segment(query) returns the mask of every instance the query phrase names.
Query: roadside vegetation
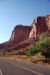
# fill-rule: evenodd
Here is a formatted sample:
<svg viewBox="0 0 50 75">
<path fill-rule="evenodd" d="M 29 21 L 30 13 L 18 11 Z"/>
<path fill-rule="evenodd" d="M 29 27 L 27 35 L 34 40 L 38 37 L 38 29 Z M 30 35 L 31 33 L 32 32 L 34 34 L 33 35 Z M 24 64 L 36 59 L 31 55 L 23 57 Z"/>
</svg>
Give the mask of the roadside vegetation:
<svg viewBox="0 0 50 75">
<path fill-rule="evenodd" d="M 50 62 L 50 38 L 48 34 L 47 33 L 43 33 L 39 36 L 39 40 L 33 45 L 31 46 L 33 47 L 28 48 L 26 54 L 28 56 L 35 56 L 35 55 L 40 53 L 42 57 L 43 56 L 45 58 L 45 62 Z"/>
<path fill-rule="evenodd" d="M 17 54 L 16 51 L 9 52 L 5 50 L 1 51 L 0 52 L 0 57 L 5 57 L 9 59 L 18 60 L 28 61 L 34 63 L 41 63 L 39 64 L 44 63 L 50 63 L 50 37 L 47 33 L 43 33 L 39 36 L 39 40 L 32 45 L 31 47 L 27 48 L 26 53 L 25 55 L 21 55 L 23 54 L 19 55 Z"/>
<path fill-rule="evenodd" d="M 8 54 L 8 52 L 4 50 L 2 51 L 0 51 L 0 57 L 5 56 L 9 55 Z"/>
</svg>

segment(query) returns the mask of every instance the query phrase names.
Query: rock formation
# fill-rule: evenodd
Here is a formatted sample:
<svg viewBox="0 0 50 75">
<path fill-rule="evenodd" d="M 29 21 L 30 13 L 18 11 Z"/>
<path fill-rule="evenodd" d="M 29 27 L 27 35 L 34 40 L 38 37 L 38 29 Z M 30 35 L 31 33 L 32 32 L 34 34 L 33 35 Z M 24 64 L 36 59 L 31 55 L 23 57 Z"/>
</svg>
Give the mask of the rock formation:
<svg viewBox="0 0 50 75">
<path fill-rule="evenodd" d="M 12 34 L 10 40 L 5 43 L 2 44 L 0 44 L 0 49 L 2 49 L 2 50 L 4 49 L 8 51 L 13 51 L 13 50 L 16 50 L 19 51 L 20 50 L 21 52 L 23 52 L 23 50 L 25 50 L 27 46 L 27 47 L 35 42 L 35 40 L 37 40 L 38 37 L 39 37 L 40 34 L 43 32 L 48 32 L 50 34 L 50 15 L 48 15 L 44 17 L 43 16 L 40 16 L 35 19 L 34 20 L 31 26 L 23 26 L 23 25 L 18 25 L 15 27 L 14 30 L 12 31 Z M 22 51 L 21 50 L 22 50 Z"/>
<path fill-rule="evenodd" d="M 16 43 L 17 43 L 27 40 L 29 38 L 29 34 L 31 30 L 31 26 L 29 26 L 17 25 L 12 32 L 12 34 L 10 40 L 11 41 L 12 41 Z"/>
<path fill-rule="evenodd" d="M 32 24 L 32 30 L 30 32 L 29 38 L 32 38 L 37 39 L 41 33 L 46 32 L 48 32 L 50 35 L 50 15 L 47 15 L 49 16 L 43 17 L 40 16 L 35 19 Z"/>
</svg>

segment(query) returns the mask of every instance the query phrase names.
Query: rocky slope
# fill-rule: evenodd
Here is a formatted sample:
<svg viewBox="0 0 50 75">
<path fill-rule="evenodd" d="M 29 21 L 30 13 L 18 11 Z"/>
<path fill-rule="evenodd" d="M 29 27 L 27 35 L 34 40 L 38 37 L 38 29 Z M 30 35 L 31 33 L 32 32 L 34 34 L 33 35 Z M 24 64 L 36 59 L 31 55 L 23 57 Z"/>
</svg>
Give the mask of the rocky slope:
<svg viewBox="0 0 50 75">
<path fill-rule="evenodd" d="M 29 34 L 31 30 L 31 26 L 29 26 L 17 25 L 18 26 L 14 27 L 14 31 L 13 29 L 12 34 L 10 40 L 11 41 L 15 42 L 13 43 L 18 43 L 28 39 L 29 38 Z"/>
<path fill-rule="evenodd" d="M 48 32 L 50 35 L 50 15 L 49 15 L 45 17 L 42 17 L 40 16 L 35 19 L 32 24 L 32 30 L 30 32 L 29 38 L 32 38 L 37 39 L 42 32 Z"/>
<path fill-rule="evenodd" d="M 10 41 L 8 41 L 4 43 L 0 44 L 0 51 L 2 48 L 2 50 L 6 49 L 4 50 L 10 51 L 14 51 L 15 50 L 20 51 L 20 52 L 25 50 L 26 48 L 27 47 L 32 44 L 38 39 L 39 35 L 43 32 L 48 32 L 50 36 L 50 15 L 48 15 L 44 17 L 42 16 L 40 16 L 35 19 L 34 20 L 32 24 L 30 25 L 32 26 L 29 26 L 17 25 L 12 32 L 11 36 L 9 40 Z"/>
</svg>

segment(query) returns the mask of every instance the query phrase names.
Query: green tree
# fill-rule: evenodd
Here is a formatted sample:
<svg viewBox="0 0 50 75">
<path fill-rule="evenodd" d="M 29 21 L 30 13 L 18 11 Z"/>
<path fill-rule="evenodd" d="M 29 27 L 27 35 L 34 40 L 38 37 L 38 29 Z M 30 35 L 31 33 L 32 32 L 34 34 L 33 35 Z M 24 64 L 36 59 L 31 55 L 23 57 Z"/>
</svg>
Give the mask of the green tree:
<svg viewBox="0 0 50 75">
<path fill-rule="evenodd" d="M 46 58 L 47 62 L 49 58 L 50 60 L 50 36 L 49 38 L 48 33 L 42 33 L 39 38 L 39 41 L 41 45 L 40 44 L 41 48 L 41 51 L 42 55 Z"/>
<path fill-rule="evenodd" d="M 50 43 L 49 39 L 47 40 L 45 41 L 47 42 L 42 43 L 41 46 L 42 50 L 41 51 L 42 55 L 46 58 L 47 62 L 50 58 Z"/>
<path fill-rule="evenodd" d="M 37 42 L 33 45 L 31 46 L 33 47 L 28 48 L 26 54 L 28 56 L 32 56 L 38 53 L 39 51 L 40 53 L 41 47 L 39 42 Z"/>
<path fill-rule="evenodd" d="M 47 61 L 50 57 L 50 36 L 49 38 L 48 33 L 43 33 L 39 36 L 39 40 L 35 43 L 33 43 L 35 44 L 31 46 L 33 47 L 28 48 L 27 53 L 28 56 L 30 56 L 34 55 L 39 52 L 41 52 L 41 53 L 46 59 Z"/>
<path fill-rule="evenodd" d="M 35 53 L 34 49 L 35 51 L 35 47 L 33 46 L 29 48 L 28 47 L 26 54 L 28 56 L 33 56 Z"/>
</svg>

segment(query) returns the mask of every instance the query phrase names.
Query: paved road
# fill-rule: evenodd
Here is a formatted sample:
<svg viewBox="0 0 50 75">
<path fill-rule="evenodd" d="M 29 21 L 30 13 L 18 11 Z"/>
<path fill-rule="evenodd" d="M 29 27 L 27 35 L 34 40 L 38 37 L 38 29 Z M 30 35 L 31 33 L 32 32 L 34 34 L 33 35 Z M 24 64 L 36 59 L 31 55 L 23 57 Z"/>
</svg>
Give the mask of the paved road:
<svg viewBox="0 0 50 75">
<path fill-rule="evenodd" d="M 12 61 L 8 60 L 0 59 L 0 75 L 50 75 L 50 68 L 47 68 L 43 66 L 39 65 L 34 65 L 30 63 L 23 62 L 19 61 Z"/>
</svg>

